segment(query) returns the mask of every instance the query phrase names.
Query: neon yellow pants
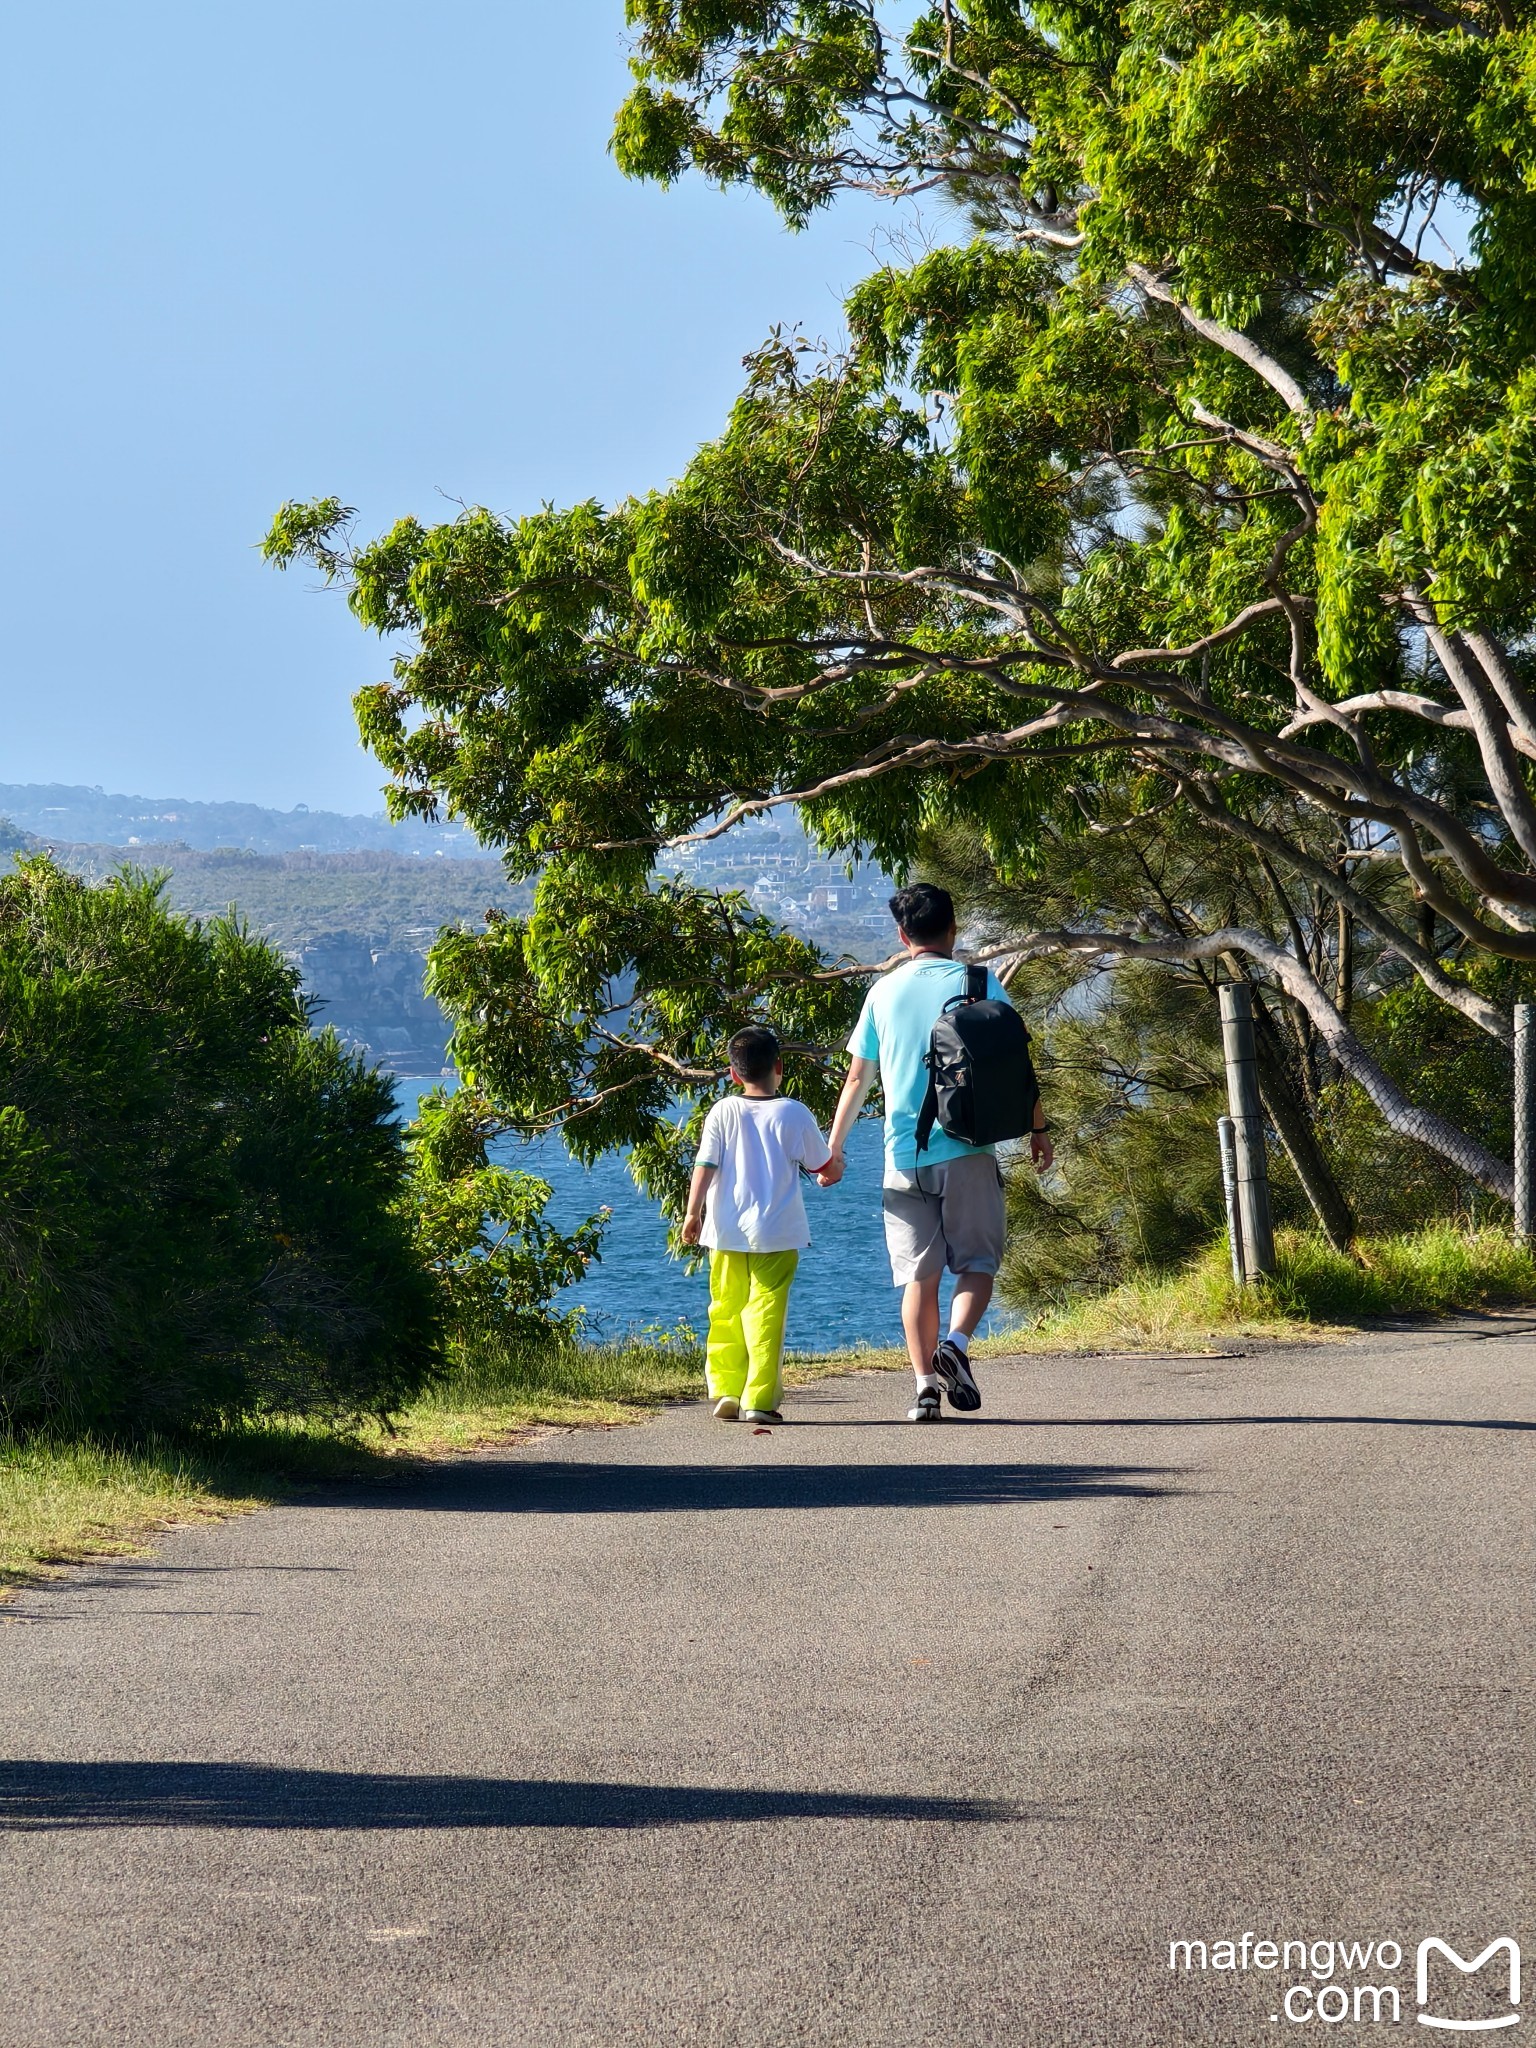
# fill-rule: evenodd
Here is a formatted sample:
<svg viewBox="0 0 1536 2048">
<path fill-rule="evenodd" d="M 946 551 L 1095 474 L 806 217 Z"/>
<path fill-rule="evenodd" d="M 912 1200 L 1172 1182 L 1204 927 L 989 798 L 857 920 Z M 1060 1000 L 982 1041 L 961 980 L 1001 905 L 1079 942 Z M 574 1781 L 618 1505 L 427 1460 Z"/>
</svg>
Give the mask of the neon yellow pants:
<svg viewBox="0 0 1536 2048">
<path fill-rule="evenodd" d="M 796 1251 L 758 1253 L 714 1249 L 710 1255 L 710 1311 L 706 1357 L 707 1383 L 711 1401 L 727 1396 L 740 1400 L 745 1408 L 777 1410 L 782 1396 L 782 1356 L 789 1295 L 800 1254 Z"/>
</svg>

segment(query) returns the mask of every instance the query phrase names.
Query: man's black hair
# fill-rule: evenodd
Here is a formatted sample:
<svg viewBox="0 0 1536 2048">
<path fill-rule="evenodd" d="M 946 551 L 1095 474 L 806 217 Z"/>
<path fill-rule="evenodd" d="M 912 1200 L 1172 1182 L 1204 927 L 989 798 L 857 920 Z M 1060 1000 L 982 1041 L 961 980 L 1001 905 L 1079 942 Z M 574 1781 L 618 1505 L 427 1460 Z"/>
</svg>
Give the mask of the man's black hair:
<svg viewBox="0 0 1536 2048">
<path fill-rule="evenodd" d="M 944 938 L 956 925 L 956 917 L 953 899 L 947 890 L 929 883 L 915 883 L 899 890 L 889 900 L 889 909 L 899 928 L 906 936 L 921 943 L 929 943 Z"/>
<path fill-rule="evenodd" d="M 731 1065 L 741 1080 L 758 1086 L 771 1079 L 780 1057 L 780 1042 L 772 1030 L 763 1027 L 749 1026 L 738 1031 L 730 1040 L 728 1050 Z"/>
</svg>

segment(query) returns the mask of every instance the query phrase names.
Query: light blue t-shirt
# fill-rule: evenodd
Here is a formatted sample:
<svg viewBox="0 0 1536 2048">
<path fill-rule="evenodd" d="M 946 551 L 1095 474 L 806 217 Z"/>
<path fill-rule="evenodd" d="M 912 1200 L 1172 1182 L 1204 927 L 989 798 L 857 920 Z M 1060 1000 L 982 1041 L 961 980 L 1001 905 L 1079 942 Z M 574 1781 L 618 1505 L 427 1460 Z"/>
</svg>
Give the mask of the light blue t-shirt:
<svg viewBox="0 0 1536 2048">
<path fill-rule="evenodd" d="M 847 1049 L 856 1058 L 878 1061 L 886 1105 L 885 1144 L 887 1166 L 910 1171 L 919 1164 L 916 1130 L 929 1079 L 925 1060 L 934 1023 L 950 999 L 965 992 L 966 970 L 963 962 L 922 955 L 886 974 L 871 988 Z M 996 1148 L 970 1146 L 945 1134 L 935 1123 L 921 1161 L 925 1164 Z M 989 968 L 986 991 L 990 998 L 1009 1001 L 1005 989 Z"/>
</svg>

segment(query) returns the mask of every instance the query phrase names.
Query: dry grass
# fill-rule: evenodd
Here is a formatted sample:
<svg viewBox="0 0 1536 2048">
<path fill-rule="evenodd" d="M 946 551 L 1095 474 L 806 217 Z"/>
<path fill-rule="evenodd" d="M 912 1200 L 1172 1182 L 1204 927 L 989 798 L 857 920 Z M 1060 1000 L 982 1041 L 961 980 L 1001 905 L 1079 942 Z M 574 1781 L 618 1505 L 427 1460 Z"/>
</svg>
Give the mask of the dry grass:
<svg viewBox="0 0 1536 2048">
<path fill-rule="evenodd" d="M 240 1512 L 264 1504 L 259 1496 L 216 1490 L 189 1455 L 157 1444 L 128 1449 L 87 1440 L 70 1442 L 33 1438 L 23 1442 L 0 1442 L 0 1588 L 30 1578 L 55 1575 L 64 1566 L 97 1556 L 130 1554 L 143 1549 L 148 1538 L 169 1526 Z"/>
<path fill-rule="evenodd" d="M 988 1343 L 991 1352 L 1196 1352 L 1245 1340 L 1297 1342 L 1336 1339 L 1374 1318 L 1395 1314 L 1441 1314 L 1486 1306 L 1536 1302 L 1536 1256 L 1507 1231 L 1463 1229 L 1447 1224 L 1412 1233 L 1360 1240 L 1353 1256 L 1337 1253 L 1318 1236 L 1283 1230 L 1277 1240 L 1277 1274 L 1273 1279 L 1239 1289 L 1233 1285 L 1226 1246 L 1217 1244 L 1177 1273 L 1138 1276 L 1107 1292 L 1052 1307 L 1022 1327 Z"/>
</svg>

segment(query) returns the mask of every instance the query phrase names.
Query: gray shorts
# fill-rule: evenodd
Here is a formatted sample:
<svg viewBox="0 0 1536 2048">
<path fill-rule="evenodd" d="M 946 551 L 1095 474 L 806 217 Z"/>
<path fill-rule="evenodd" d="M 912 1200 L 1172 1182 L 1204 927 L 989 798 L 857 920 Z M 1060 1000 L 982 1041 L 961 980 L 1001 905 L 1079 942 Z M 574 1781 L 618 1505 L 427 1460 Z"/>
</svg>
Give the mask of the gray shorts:
<svg viewBox="0 0 1536 2048">
<path fill-rule="evenodd" d="M 895 1286 L 938 1275 L 947 1266 L 952 1273 L 997 1274 L 1002 1260 L 1006 1236 L 1006 1211 L 1001 1171 L 993 1153 L 975 1153 L 907 1169 L 887 1167 L 882 1197 L 886 1242 Z"/>
</svg>

